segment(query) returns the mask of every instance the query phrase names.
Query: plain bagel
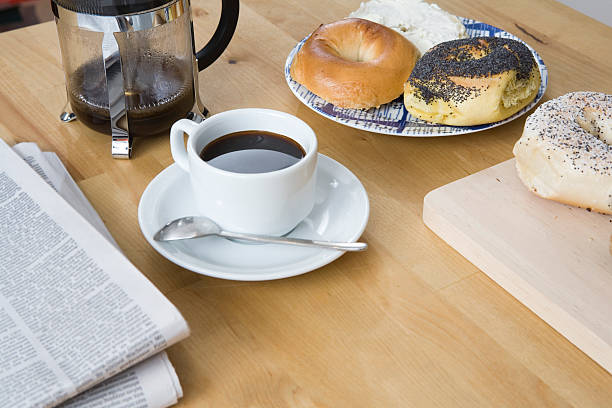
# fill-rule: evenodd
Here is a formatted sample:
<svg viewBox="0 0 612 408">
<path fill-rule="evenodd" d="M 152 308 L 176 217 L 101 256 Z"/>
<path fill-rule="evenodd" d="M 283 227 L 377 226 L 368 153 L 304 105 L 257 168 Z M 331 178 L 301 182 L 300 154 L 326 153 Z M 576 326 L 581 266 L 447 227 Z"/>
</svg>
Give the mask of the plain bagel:
<svg viewBox="0 0 612 408">
<path fill-rule="evenodd" d="M 418 52 L 415 46 L 398 33 L 382 25 L 363 19 L 349 18 L 321 26 L 315 30 L 295 56 L 290 71 L 292 78 L 318 96 L 339 107 L 358 109 L 376 107 L 393 100 L 402 94 L 404 83 L 409 77 L 418 56 Z"/>
<path fill-rule="evenodd" d="M 440 43 L 429 50 L 417 63 L 405 87 L 404 103 L 407 109 L 413 116 L 431 122 L 457 126 L 470 126 L 494 122 L 505 119 L 520 110 L 536 97 L 540 83 L 539 69 L 531 51 L 522 43 L 512 39 L 493 37 L 476 37 Z"/>
<path fill-rule="evenodd" d="M 546 102 L 527 118 L 522 136 L 513 147 L 519 177 L 530 190 L 541 197 L 603 213 L 612 214 L 612 95 L 593 92 L 573 92 Z"/>
</svg>

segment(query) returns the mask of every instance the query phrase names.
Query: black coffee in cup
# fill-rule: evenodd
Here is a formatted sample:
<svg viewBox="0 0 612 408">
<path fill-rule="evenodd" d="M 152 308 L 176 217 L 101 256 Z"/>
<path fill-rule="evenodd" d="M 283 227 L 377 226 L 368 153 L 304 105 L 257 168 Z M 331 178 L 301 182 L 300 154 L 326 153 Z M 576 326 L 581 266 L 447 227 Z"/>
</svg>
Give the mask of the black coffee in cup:
<svg viewBox="0 0 612 408">
<path fill-rule="evenodd" d="M 304 157 L 306 153 L 301 145 L 289 137 L 267 131 L 253 130 L 247 130 L 228 134 L 216 139 L 204 147 L 200 154 L 200 158 L 215 167 L 227 171 L 238 173 L 265 173 L 280 170 L 291 166 Z"/>
</svg>

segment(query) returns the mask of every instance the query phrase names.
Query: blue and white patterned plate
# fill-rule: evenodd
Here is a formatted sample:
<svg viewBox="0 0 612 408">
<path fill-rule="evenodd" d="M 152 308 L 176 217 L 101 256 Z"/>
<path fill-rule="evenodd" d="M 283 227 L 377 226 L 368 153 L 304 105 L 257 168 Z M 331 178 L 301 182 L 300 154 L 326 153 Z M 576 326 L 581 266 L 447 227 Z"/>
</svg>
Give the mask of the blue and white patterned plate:
<svg viewBox="0 0 612 408">
<path fill-rule="evenodd" d="M 548 76 L 548 71 L 542 59 L 535 50 L 526 44 L 533 54 L 539 68 L 541 76 L 541 83 L 537 96 L 531 103 L 515 114 L 501 121 L 475 126 L 450 126 L 430 123 L 416 118 L 409 114 L 403 105 L 403 95 L 395 100 L 379 107 L 366 110 L 339 108 L 314 94 L 292 79 L 290 73 L 290 67 L 295 56 L 308 37 L 306 37 L 293 49 L 286 60 L 285 69 L 285 77 L 290 88 L 297 98 L 314 111 L 328 118 L 345 125 L 359 129 L 377 133 L 403 136 L 424 137 L 457 135 L 475 132 L 499 126 L 515 119 L 534 107 L 544 94 L 547 86 Z M 472 37 L 485 36 L 491 36 L 507 38 L 522 41 L 515 36 L 496 27 L 470 19 L 459 17 L 466 28 L 468 35 Z"/>
</svg>

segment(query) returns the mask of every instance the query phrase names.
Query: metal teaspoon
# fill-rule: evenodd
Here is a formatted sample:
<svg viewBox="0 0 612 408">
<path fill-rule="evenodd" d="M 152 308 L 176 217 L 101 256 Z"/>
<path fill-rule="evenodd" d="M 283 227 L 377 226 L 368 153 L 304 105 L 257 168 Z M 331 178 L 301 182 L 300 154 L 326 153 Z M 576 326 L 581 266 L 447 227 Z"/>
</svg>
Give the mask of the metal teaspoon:
<svg viewBox="0 0 612 408">
<path fill-rule="evenodd" d="M 211 219 L 203 216 L 191 216 L 180 218 L 169 222 L 154 235 L 154 240 L 159 241 L 170 241 L 188 239 L 215 235 L 227 238 L 239 239 L 264 243 L 270 243 L 334 249 L 345 251 L 362 251 L 367 249 L 367 244 L 358 242 L 352 243 L 348 243 L 321 241 L 295 238 L 260 235 L 225 231 Z"/>
</svg>

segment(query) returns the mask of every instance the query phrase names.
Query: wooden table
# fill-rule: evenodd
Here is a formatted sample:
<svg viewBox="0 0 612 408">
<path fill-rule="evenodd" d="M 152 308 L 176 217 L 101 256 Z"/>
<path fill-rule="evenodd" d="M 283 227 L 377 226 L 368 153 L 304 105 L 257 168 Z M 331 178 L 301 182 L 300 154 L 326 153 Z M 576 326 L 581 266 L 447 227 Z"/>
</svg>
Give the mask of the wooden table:
<svg viewBox="0 0 612 408">
<path fill-rule="evenodd" d="M 328 266 L 299 277 L 277 281 L 254 283 L 225 281 L 201 276 L 175 266 L 156 253 L 141 235 L 137 221 L 137 205 L 144 188 L 156 174 L 172 163 L 167 136 L 138 141 L 132 161 L 113 161 L 109 154 L 109 138 L 87 129 L 79 123 L 63 124 L 56 119 L 66 99 L 56 29 L 51 22 L 0 35 L 0 136 L 9 142 L 36 141 L 43 149 L 57 152 L 101 215 L 129 259 L 176 304 L 192 327 L 191 337 L 168 350 L 186 392 L 180 407 L 273 406 L 337 407 L 480 406 L 612 406 L 612 376 L 528 310 L 427 229 L 421 219 L 423 196 L 430 190 L 512 157 L 511 149 L 524 124 L 524 117 L 498 128 L 464 136 L 425 139 L 387 136 L 355 130 L 318 116 L 294 98 L 283 78 L 283 64 L 291 47 L 319 24 L 342 18 L 359 6 L 359 0 L 242 0 L 238 30 L 227 52 L 199 77 L 203 100 L 213 113 L 240 107 L 265 107 L 289 112 L 308 122 L 318 134 L 321 152 L 343 163 L 361 179 L 371 199 L 371 217 L 363 237 L 372 247 L 365 253 L 347 254 Z M 546 100 L 574 90 L 593 90 L 612 93 L 612 29 L 551 0 L 472 0 L 437 0 L 447 11 L 496 25 L 526 40 L 540 53 L 549 68 L 550 80 Z M 194 20 L 199 44 L 209 38 L 218 18 L 220 2 L 194 0 Z"/>
</svg>

